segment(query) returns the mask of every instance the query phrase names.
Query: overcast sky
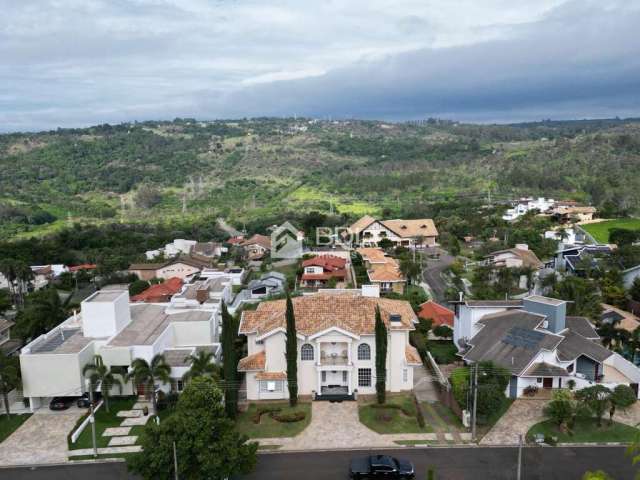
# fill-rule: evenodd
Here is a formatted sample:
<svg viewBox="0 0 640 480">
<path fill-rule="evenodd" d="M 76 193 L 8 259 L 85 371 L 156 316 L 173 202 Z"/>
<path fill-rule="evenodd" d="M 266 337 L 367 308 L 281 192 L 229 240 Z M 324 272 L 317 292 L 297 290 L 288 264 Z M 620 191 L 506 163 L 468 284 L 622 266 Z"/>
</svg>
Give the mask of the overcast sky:
<svg viewBox="0 0 640 480">
<path fill-rule="evenodd" d="M 401 120 L 435 116 L 466 121 L 497 122 L 545 119 L 640 116 L 640 0 L 313 0 L 0 0 L 0 131 L 48 129 L 135 120 L 170 119 L 179 116 L 207 119 L 274 115 Z"/>
</svg>

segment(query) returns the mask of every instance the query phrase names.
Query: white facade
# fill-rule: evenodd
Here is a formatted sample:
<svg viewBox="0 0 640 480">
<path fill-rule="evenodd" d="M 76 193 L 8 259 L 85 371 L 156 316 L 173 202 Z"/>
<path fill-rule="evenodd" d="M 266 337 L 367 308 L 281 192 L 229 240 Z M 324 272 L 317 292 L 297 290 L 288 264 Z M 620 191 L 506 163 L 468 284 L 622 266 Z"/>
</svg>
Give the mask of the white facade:
<svg viewBox="0 0 640 480">
<path fill-rule="evenodd" d="M 143 304 L 129 304 L 128 291 L 99 291 L 82 302 L 81 313 L 74 315 L 46 334 L 39 337 L 21 349 L 20 358 L 24 396 L 29 397 L 32 410 L 45 405 L 49 398 L 55 396 L 77 396 L 87 391 L 86 381 L 82 375 L 83 366 L 94 361 L 94 355 L 101 355 L 106 366 L 121 367 L 126 371 L 137 357 L 149 362 L 157 354 L 169 355 L 174 352 L 174 363 L 170 362 L 172 379 L 180 379 L 187 367 L 184 363 L 184 358 L 202 348 L 218 353 L 219 349 L 217 319 L 214 311 L 194 310 L 168 310 L 163 305 Z M 129 395 L 134 392 L 134 385 L 126 384 L 121 393 L 116 387 L 111 393 Z M 159 389 L 168 391 L 171 385 L 158 385 Z"/>
<path fill-rule="evenodd" d="M 145 253 L 147 260 L 152 260 L 155 258 L 164 256 L 166 258 L 174 257 L 181 254 L 189 254 L 198 241 L 193 240 L 176 239 L 172 243 L 168 243 L 162 248 L 146 251 Z"/>
<path fill-rule="evenodd" d="M 545 199 L 543 196 L 536 199 L 521 199 L 514 207 L 507 210 L 502 218 L 507 221 L 514 221 L 527 213 L 534 210 L 541 212 L 545 212 L 553 207 L 556 202 L 552 199 Z"/>
</svg>

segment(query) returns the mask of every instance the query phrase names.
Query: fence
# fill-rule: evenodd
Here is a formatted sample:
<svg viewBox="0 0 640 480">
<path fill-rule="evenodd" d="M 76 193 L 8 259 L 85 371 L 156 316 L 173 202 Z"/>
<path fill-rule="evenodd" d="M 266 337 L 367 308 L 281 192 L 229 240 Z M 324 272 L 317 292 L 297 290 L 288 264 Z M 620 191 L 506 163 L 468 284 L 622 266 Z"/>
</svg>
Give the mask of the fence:
<svg viewBox="0 0 640 480">
<path fill-rule="evenodd" d="M 81 434 L 90 422 L 91 415 L 89 411 L 86 417 L 80 424 L 77 428 L 71 435 L 70 440 L 71 438 L 71 443 L 75 443 Z M 94 413 L 98 411 L 103 404 L 103 399 L 95 406 Z"/>
</svg>

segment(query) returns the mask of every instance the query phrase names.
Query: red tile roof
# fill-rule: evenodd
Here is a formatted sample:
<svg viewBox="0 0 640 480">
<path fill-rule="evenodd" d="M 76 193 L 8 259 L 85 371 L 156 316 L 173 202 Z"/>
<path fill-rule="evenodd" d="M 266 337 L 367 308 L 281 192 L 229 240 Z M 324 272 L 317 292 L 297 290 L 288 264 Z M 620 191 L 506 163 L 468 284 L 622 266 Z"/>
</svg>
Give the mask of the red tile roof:
<svg viewBox="0 0 640 480">
<path fill-rule="evenodd" d="M 302 267 L 313 266 L 320 266 L 327 270 L 331 270 L 344 269 L 347 263 L 346 259 L 332 255 L 320 255 L 307 259 L 302 262 Z"/>
<path fill-rule="evenodd" d="M 170 300 L 170 298 L 181 290 L 183 282 L 180 278 L 173 277 L 162 283 L 152 285 L 147 289 L 139 294 L 132 297 L 130 301 L 137 302 L 166 302 Z"/>
<path fill-rule="evenodd" d="M 433 326 L 446 325 L 453 328 L 454 324 L 454 312 L 430 300 L 420 305 L 420 309 L 418 313 L 419 318 L 427 320 L 433 320 Z"/>
<path fill-rule="evenodd" d="M 97 268 L 97 264 L 79 264 L 81 265 L 72 266 L 68 267 L 70 272 L 75 272 L 81 270 L 92 270 Z"/>
</svg>

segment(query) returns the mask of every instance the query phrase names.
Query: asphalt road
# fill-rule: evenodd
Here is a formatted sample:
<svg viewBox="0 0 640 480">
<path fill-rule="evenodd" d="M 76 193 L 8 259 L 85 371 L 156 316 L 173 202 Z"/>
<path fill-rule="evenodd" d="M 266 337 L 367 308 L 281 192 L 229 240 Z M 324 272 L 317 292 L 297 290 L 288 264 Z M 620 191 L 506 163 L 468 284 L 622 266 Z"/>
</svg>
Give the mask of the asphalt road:
<svg viewBox="0 0 640 480">
<path fill-rule="evenodd" d="M 375 453 L 386 453 L 411 460 L 415 464 L 418 480 L 426 478 L 426 468 L 435 467 L 437 480 L 516 480 L 517 448 L 467 448 L 414 448 Z M 631 480 L 636 472 L 626 455 L 624 447 L 559 447 L 553 448 L 532 447 L 523 449 L 522 480 L 580 480 L 586 470 L 604 469 L 614 480 Z M 257 470 L 242 480 L 310 480 L 347 479 L 349 461 L 352 457 L 372 453 L 365 451 L 337 451 L 335 452 L 281 453 L 259 455 Z M 125 464 L 89 464 L 36 468 L 0 469 L 0 479 L 23 480 L 82 480 L 131 479 L 136 478 L 127 474 Z"/>
<path fill-rule="evenodd" d="M 431 249 L 427 249 L 423 258 L 423 263 L 422 280 L 428 284 L 434 296 L 434 300 L 438 303 L 444 303 L 447 285 L 442 277 L 442 272 L 454 262 L 455 258 L 448 254 L 446 251 L 439 248 L 435 248 Z M 432 253 L 439 253 L 440 255 L 439 259 L 432 259 L 427 256 Z"/>
</svg>

